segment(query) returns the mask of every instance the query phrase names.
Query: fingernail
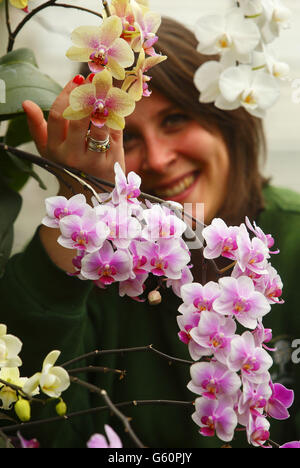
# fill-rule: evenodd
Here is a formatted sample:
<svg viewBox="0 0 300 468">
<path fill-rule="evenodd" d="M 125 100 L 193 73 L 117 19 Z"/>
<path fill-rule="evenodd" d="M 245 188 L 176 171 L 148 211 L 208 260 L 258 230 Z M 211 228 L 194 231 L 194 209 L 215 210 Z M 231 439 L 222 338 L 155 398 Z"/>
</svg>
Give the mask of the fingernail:
<svg viewBox="0 0 300 468">
<path fill-rule="evenodd" d="M 89 75 L 88 78 L 90 82 L 92 82 L 95 75 L 95 73 L 93 73 Z"/>
<path fill-rule="evenodd" d="M 79 85 L 81 85 L 84 81 L 84 77 L 81 75 L 77 75 L 73 78 L 73 82 Z"/>
</svg>

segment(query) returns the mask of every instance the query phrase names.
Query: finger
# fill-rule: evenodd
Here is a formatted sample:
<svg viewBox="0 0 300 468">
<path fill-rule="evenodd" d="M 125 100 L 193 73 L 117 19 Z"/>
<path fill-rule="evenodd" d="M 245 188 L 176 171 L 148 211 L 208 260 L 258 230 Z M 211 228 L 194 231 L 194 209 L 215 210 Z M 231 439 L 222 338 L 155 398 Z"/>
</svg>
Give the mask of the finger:
<svg viewBox="0 0 300 468">
<path fill-rule="evenodd" d="M 68 82 L 68 83 L 63 90 L 56 99 L 53 104 L 50 111 L 48 121 L 48 137 L 49 145 L 50 149 L 54 149 L 61 145 L 64 141 L 66 137 L 69 123 L 63 116 L 64 110 L 68 107 L 69 103 L 69 98 L 70 94 L 75 88 L 79 86 L 78 81 L 78 74 L 75 78 Z"/>
<path fill-rule="evenodd" d="M 85 155 L 86 151 L 86 138 L 89 127 L 90 121 L 90 116 L 83 119 L 71 121 L 69 123 L 67 135 L 65 142 L 66 146 L 74 155 L 74 157 L 78 156 Z"/>
<path fill-rule="evenodd" d="M 46 156 L 47 138 L 47 123 L 44 117 L 43 112 L 39 106 L 31 101 L 27 100 L 22 103 L 25 114 L 26 112 L 27 121 L 30 133 L 40 154 L 45 157 Z"/>
<path fill-rule="evenodd" d="M 103 144 L 107 139 L 108 137 L 110 141 L 110 135 L 109 130 L 106 126 L 100 127 L 96 127 L 95 125 L 91 124 L 89 131 L 88 137 L 89 137 L 94 140 L 100 144 L 102 143 Z M 89 149 L 89 147 L 87 143 L 86 149 L 88 154 L 93 155 L 95 154 L 95 151 Z M 106 150 L 109 151 L 109 150 L 110 149 Z M 107 154 L 107 153 L 108 152 L 104 153 Z M 87 142 L 88 144 L 88 139 Z"/>
</svg>

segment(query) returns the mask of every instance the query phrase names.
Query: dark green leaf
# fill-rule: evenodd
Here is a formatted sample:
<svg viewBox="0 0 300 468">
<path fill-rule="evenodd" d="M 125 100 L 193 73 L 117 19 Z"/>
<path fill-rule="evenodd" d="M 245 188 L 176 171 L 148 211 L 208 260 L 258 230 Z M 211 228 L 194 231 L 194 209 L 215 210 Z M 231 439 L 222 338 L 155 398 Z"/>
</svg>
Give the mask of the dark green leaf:
<svg viewBox="0 0 300 468">
<path fill-rule="evenodd" d="M 9 187 L 1 177 L 0 180 L 0 277 L 3 275 L 6 263 L 10 256 L 13 243 L 13 225 L 20 211 L 22 203 L 22 199 L 20 195 Z"/>
</svg>

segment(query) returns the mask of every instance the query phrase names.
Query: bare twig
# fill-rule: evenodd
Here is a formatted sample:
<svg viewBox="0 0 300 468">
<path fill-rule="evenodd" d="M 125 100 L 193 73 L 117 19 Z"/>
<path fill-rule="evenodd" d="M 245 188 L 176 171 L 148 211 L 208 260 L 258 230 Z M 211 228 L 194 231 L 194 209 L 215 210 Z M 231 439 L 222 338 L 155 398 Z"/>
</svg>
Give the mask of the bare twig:
<svg viewBox="0 0 300 468">
<path fill-rule="evenodd" d="M 75 377 L 70 377 L 71 381 L 90 390 L 92 392 L 96 393 L 103 398 L 106 404 L 113 414 L 119 418 L 122 422 L 125 428 L 125 430 L 130 436 L 136 445 L 140 448 L 145 448 L 144 446 L 132 429 L 128 418 L 120 412 L 111 400 L 106 391 L 106 390 L 99 388 L 96 386 Z"/>
</svg>

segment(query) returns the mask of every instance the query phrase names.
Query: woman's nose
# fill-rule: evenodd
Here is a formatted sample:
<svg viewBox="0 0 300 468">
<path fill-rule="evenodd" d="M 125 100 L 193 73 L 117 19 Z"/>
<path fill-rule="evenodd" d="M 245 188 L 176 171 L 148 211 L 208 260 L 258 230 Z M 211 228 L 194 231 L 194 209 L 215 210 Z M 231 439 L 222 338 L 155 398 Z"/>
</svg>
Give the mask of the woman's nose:
<svg viewBox="0 0 300 468">
<path fill-rule="evenodd" d="M 146 144 L 146 149 L 143 164 L 143 170 L 153 171 L 159 173 L 165 173 L 168 169 L 170 165 L 176 161 L 177 157 L 176 152 L 174 147 L 170 144 L 171 142 L 154 138 Z"/>
</svg>

